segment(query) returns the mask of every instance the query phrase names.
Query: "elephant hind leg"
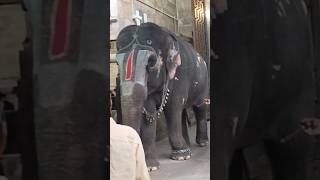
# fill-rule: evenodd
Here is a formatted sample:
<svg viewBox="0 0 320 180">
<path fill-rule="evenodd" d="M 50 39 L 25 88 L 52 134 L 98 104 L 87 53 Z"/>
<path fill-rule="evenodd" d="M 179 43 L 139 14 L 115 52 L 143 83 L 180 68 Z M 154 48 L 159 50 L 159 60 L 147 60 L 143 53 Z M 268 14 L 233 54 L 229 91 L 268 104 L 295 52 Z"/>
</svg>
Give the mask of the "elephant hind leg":
<svg viewBox="0 0 320 180">
<path fill-rule="evenodd" d="M 197 122 L 196 137 L 196 141 L 199 146 L 203 147 L 207 145 L 209 140 L 208 141 L 207 123 L 206 115 L 207 111 L 207 106 L 205 105 L 201 105 L 203 106 L 194 106 L 193 109 Z"/>
<path fill-rule="evenodd" d="M 185 140 L 189 147 L 191 143 L 190 144 L 190 140 L 188 130 L 188 123 L 189 119 L 187 111 L 187 109 L 183 109 L 182 114 L 182 133 Z"/>
</svg>

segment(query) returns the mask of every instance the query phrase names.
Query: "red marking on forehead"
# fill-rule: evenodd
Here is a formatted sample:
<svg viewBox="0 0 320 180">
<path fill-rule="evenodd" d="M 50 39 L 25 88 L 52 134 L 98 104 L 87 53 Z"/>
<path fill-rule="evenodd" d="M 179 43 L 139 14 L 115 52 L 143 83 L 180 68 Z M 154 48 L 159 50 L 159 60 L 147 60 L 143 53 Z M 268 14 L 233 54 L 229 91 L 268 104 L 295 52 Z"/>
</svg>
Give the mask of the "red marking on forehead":
<svg viewBox="0 0 320 180">
<path fill-rule="evenodd" d="M 68 36 L 70 24 L 71 3 L 71 0 L 57 0 L 55 5 L 54 8 L 52 16 L 52 23 L 51 32 L 52 30 L 51 37 L 51 59 L 59 58 L 60 57 L 66 54 L 66 50 L 68 45 Z"/>
<path fill-rule="evenodd" d="M 125 80 L 130 80 L 132 79 L 133 71 L 133 60 L 134 50 L 132 50 L 129 55 L 128 58 L 126 67 L 126 71 Z"/>
</svg>

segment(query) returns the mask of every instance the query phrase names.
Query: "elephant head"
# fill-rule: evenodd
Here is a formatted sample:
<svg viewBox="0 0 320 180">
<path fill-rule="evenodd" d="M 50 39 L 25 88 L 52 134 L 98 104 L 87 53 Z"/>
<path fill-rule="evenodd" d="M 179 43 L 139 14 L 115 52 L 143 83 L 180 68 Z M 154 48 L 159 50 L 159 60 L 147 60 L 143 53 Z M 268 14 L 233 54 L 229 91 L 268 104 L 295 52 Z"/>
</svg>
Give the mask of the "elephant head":
<svg viewBox="0 0 320 180">
<path fill-rule="evenodd" d="M 158 93 L 163 95 L 164 88 L 170 79 L 174 78 L 177 68 L 181 63 L 179 51 L 179 46 L 175 35 L 163 28 L 152 23 L 146 23 L 139 26 L 133 25 L 125 27 L 119 34 L 117 40 L 117 48 L 118 50 L 116 58 L 119 66 L 121 95 L 122 119 L 123 123 L 134 128 L 139 132 L 141 123 L 143 118 L 143 113 L 147 108 L 149 112 L 155 112 L 157 107 L 145 107 L 145 102 L 149 96 Z"/>
</svg>

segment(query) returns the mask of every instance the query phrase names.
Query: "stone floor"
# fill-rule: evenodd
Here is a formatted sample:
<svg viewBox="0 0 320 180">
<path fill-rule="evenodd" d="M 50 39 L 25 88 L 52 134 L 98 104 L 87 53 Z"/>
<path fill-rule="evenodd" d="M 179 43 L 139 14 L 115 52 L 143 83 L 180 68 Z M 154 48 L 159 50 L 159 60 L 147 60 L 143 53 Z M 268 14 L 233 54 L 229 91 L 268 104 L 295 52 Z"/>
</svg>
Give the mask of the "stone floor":
<svg viewBox="0 0 320 180">
<path fill-rule="evenodd" d="M 151 180 L 210 180 L 210 150 L 209 145 L 206 147 L 200 147 L 196 145 L 195 140 L 195 130 L 196 126 L 192 126 L 189 131 L 191 140 L 191 145 L 192 155 L 190 160 L 184 161 L 174 161 L 169 158 L 170 153 L 171 149 L 167 138 L 157 143 L 159 162 L 160 160 L 160 169 L 156 171 L 151 172 Z M 208 122 L 208 128 L 210 125 Z"/>
</svg>

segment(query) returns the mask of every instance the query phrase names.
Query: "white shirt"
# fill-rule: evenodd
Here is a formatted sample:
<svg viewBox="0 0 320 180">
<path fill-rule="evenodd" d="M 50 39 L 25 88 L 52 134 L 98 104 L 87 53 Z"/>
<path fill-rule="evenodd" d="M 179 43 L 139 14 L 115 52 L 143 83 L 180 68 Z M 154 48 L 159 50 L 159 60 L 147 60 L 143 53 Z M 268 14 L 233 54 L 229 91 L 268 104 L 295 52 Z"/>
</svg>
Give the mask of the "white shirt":
<svg viewBox="0 0 320 180">
<path fill-rule="evenodd" d="M 146 164 L 145 160 L 145 156 L 142 143 L 140 138 L 137 132 L 131 127 L 117 124 L 111 117 L 110 120 L 110 180 L 150 180 L 150 178 Z"/>
</svg>

